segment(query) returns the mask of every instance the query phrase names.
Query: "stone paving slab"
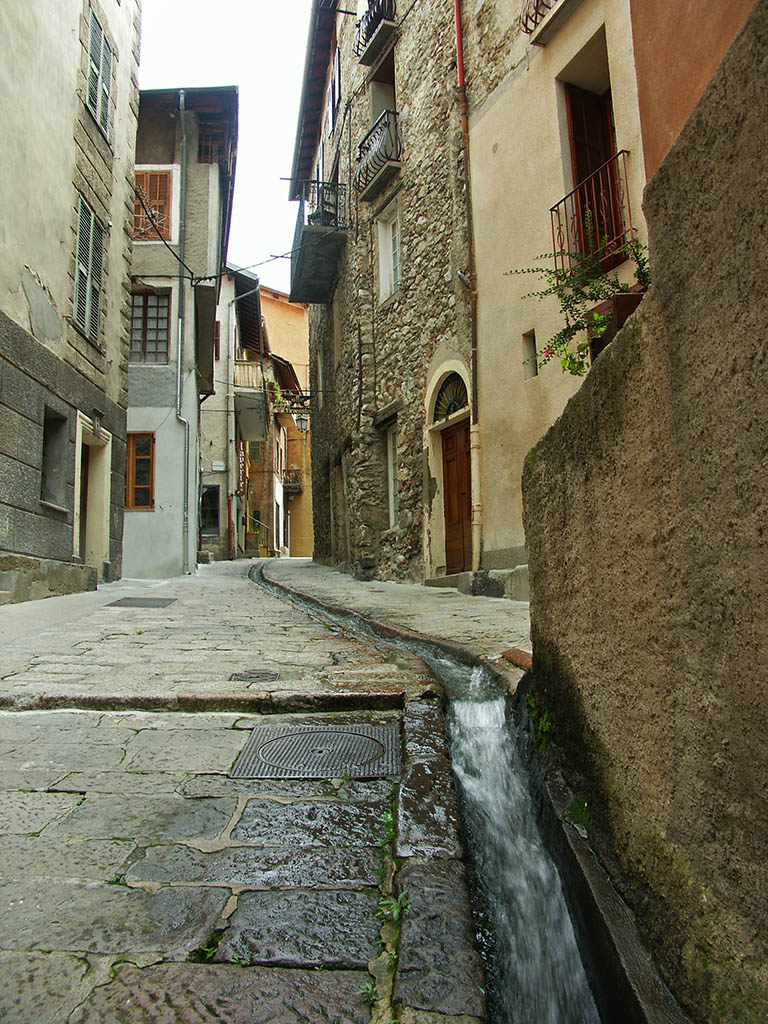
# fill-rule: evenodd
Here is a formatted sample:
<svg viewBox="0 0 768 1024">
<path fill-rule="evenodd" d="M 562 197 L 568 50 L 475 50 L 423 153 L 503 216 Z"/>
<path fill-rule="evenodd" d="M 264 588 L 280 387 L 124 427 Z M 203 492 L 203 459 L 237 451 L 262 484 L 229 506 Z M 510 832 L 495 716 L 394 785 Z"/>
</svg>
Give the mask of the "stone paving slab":
<svg viewBox="0 0 768 1024">
<path fill-rule="evenodd" d="M 173 839 L 190 840 L 214 840 L 225 830 L 235 810 L 236 801 L 228 799 L 185 799 L 179 796 L 138 796 L 128 801 L 121 796 L 97 793 L 86 797 L 66 819 L 51 829 L 51 833 L 63 837 L 92 838 L 123 838 L 149 842 Z"/>
<path fill-rule="evenodd" d="M 379 851 L 372 849 L 353 851 L 330 849 L 298 850 L 294 847 L 264 849 L 251 846 L 238 846 L 209 853 L 178 845 L 168 846 L 155 846 L 147 850 L 144 857 L 133 864 L 126 874 L 128 884 L 152 882 L 157 883 L 198 883 L 259 889 L 300 887 L 353 888 L 378 885 L 382 860 Z"/>
<path fill-rule="evenodd" d="M 393 779 L 365 780 L 291 780 L 233 779 L 218 775 L 194 775 L 187 778 L 182 784 L 180 791 L 187 796 L 227 796 L 238 795 L 263 798 L 271 798 L 289 802 L 308 799 L 331 800 L 347 803 L 368 803 L 379 809 L 381 815 L 390 808 L 393 786 Z M 284 721 L 281 715 L 279 722 Z"/>
<path fill-rule="evenodd" d="M 398 888 L 407 894 L 410 905 L 403 918 L 399 949 L 399 957 L 394 986 L 394 998 L 411 1008 L 433 1013 L 484 1018 L 484 994 L 485 978 L 482 963 L 474 944 L 474 929 L 464 867 L 459 861 L 442 860 L 425 864 L 414 861 L 407 863 L 397 875 Z"/>
<path fill-rule="evenodd" d="M 0 953 L 0 1020 L 5 1024 L 48 1024 L 53 1021 L 62 1022 L 87 993 L 90 980 L 107 980 L 97 976 L 92 963 L 85 956 L 70 954 L 14 953 Z"/>
<path fill-rule="evenodd" d="M 249 735 L 241 730 L 209 729 L 205 731 L 198 730 L 193 736 L 187 731 L 170 733 L 166 730 L 144 730 L 135 735 L 127 745 L 124 767 L 127 772 L 172 771 L 183 765 L 185 771 L 192 773 L 228 772 L 247 741 Z"/>
<path fill-rule="evenodd" d="M 249 801 L 232 835 L 233 840 L 262 846 L 337 847 L 353 847 L 377 846 L 384 829 L 380 807 L 361 803 L 347 804 L 300 801 L 285 805 L 255 799 Z"/>
<path fill-rule="evenodd" d="M 441 703 L 437 698 L 428 700 L 409 701 L 404 709 L 403 722 L 404 745 L 408 759 L 413 762 L 431 761 L 437 756 L 448 757 L 448 746 L 446 734 L 446 723 Z"/>
<path fill-rule="evenodd" d="M 92 745 L 78 740 L 76 730 L 68 741 L 57 740 L 49 741 L 43 736 L 31 746 L 20 741 L 11 751 L 4 753 L 0 750 L 0 772 L 6 768 L 19 769 L 59 769 L 70 770 L 74 768 L 115 768 L 121 764 L 125 751 L 121 744 L 104 744 Z"/>
<path fill-rule="evenodd" d="M 56 792 L 92 793 L 104 793 L 123 794 L 127 796 L 169 794 L 177 792 L 188 778 L 185 773 L 168 771 L 164 772 L 130 772 L 114 770 L 105 772 L 71 772 L 63 775 L 59 772 L 56 782 L 50 784 L 50 790 Z"/>
<path fill-rule="evenodd" d="M 291 890 L 283 892 L 248 892 L 238 897 L 238 904 L 221 941 L 215 959 L 220 962 L 244 961 L 253 964 L 297 967 L 321 967 L 339 969 L 364 969 L 380 952 L 380 929 L 376 914 L 379 891 L 313 891 Z"/>
<path fill-rule="evenodd" d="M 0 865 L 0 877 L 4 881 L 15 881 L 35 879 L 111 880 L 124 871 L 128 859 L 136 848 L 131 840 L 115 841 L 100 840 L 70 841 L 41 837 L 18 836 L 13 839 L 4 839 L 2 846 L 2 861 Z"/>
<path fill-rule="evenodd" d="M 395 855 L 399 857 L 442 858 L 462 858 L 462 850 L 459 840 L 459 811 L 448 760 L 443 757 L 434 757 L 431 761 L 408 764 L 403 774 L 397 808 L 397 833 L 395 843 Z"/>
<path fill-rule="evenodd" d="M 154 1024 L 313 1024 L 368 1024 L 369 1014 L 358 991 L 367 977 L 365 973 L 344 971 L 297 971 L 215 965 L 165 964 L 139 969 L 132 966 L 118 967 L 112 984 L 96 989 L 89 999 L 70 1016 L 67 1024 Z"/>
<path fill-rule="evenodd" d="M 36 791 L 45 791 L 66 775 L 66 769 L 44 769 L 32 768 L 27 770 L 11 768 L 3 766 L 0 769 L 0 791 L 13 791 L 17 790 Z"/>
<path fill-rule="evenodd" d="M 80 801 L 78 797 L 67 794 L 32 793 L 18 792 L 12 793 L 4 792 L 0 794 L 0 834 L 9 835 L 22 835 L 38 833 L 52 823 L 61 821 L 77 807 Z"/>
<path fill-rule="evenodd" d="M 0 916 L 3 922 L 0 949 L 20 951 L 28 950 L 112 954 L 133 954 L 145 952 L 161 952 L 170 959 L 185 958 L 192 950 L 202 947 L 215 927 L 227 899 L 227 892 L 218 889 L 195 887 L 165 887 L 153 894 L 119 885 L 60 881 L 55 883 L 0 883 Z"/>
</svg>

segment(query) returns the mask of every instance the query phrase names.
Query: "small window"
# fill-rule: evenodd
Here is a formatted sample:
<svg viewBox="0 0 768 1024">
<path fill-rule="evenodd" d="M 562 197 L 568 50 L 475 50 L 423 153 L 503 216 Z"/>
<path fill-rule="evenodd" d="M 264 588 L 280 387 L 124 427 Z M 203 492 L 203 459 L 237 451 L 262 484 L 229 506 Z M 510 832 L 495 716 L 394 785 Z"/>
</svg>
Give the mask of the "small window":
<svg viewBox="0 0 768 1024">
<path fill-rule="evenodd" d="M 151 510 L 154 506 L 154 461 L 155 439 L 153 433 L 129 433 L 127 438 L 126 493 L 126 509 L 135 510 Z"/>
<path fill-rule="evenodd" d="M 250 461 L 259 463 L 264 461 L 264 441 L 248 441 L 249 449 L 249 457 Z"/>
<path fill-rule="evenodd" d="M 87 105 L 104 134 L 108 136 L 109 122 L 109 111 L 113 54 L 102 28 L 92 9 L 90 15 L 90 33 Z"/>
<path fill-rule="evenodd" d="M 326 97 L 326 114 L 327 134 L 331 136 L 338 120 L 338 115 L 341 99 L 341 84 L 340 51 L 337 45 L 335 49 L 332 65 L 331 79 L 328 86 Z"/>
<path fill-rule="evenodd" d="M 201 532 L 203 536 L 219 536 L 220 530 L 220 485 L 203 485 L 201 496 Z"/>
<path fill-rule="evenodd" d="M 538 375 L 538 357 L 536 343 L 535 331 L 531 330 L 522 335 L 523 366 L 524 374 L 524 380 L 530 379 Z"/>
<path fill-rule="evenodd" d="M 73 320 L 79 329 L 94 343 L 98 340 L 105 229 L 82 196 L 79 200 L 75 277 L 75 287 Z"/>
<path fill-rule="evenodd" d="M 397 442 L 397 426 L 395 422 L 387 431 L 386 435 L 387 457 L 387 486 L 389 521 L 389 527 L 393 528 L 397 523 L 398 519 L 398 465 Z"/>
<path fill-rule="evenodd" d="M 382 302 L 395 292 L 400 287 L 401 272 L 400 220 L 398 205 L 394 203 L 377 222 L 379 266 L 379 297 Z"/>
<path fill-rule="evenodd" d="M 133 227 L 134 241 L 157 241 L 161 239 L 170 240 L 172 235 L 172 212 L 171 207 L 172 185 L 172 172 L 169 168 L 161 170 L 136 170 L 135 176 L 134 210 Z"/>
<path fill-rule="evenodd" d="M 170 297 L 168 293 L 137 292 L 132 294 L 132 307 L 130 363 L 168 363 Z"/>
<path fill-rule="evenodd" d="M 68 421 L 66 417 L 46 407 L 44 411 L 41 492 L 41 501 L 60 507 L 66 506 L 67 432 Z"/>
</svg>

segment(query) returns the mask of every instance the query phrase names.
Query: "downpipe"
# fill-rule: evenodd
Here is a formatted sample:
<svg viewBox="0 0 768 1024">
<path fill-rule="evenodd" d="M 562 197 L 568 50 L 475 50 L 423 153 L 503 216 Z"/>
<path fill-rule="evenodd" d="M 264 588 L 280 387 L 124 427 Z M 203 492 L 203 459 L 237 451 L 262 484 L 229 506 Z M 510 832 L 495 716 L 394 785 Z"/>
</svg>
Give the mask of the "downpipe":
<svg viewBox="0 0 768 1024">
<path fill-rule="evenodd" d="M 185 117 L 185 92 L 179 90 L 179 110 L 182 133 L 182 146 L 179 245 L 178 312 L 176 418 L 184 429 L 183 490 L 183 515 L 182 538 L 183 574 L 190 574 L 189 545 L 189 492 L 190 422 L 182 415 L 183 389 L 183 369 L 185 314 L 185 287 L 184 270 L 186 222 L 187 160 L 187 139 Z"/>
</svg>

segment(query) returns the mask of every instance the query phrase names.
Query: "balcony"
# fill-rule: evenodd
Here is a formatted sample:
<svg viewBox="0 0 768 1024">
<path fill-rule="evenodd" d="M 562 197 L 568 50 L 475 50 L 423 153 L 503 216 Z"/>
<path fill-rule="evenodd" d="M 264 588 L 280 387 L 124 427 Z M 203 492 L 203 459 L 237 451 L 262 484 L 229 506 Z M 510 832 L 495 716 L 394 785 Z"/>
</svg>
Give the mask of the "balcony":
<svg viewBox="0 0 768 1024">
<path fill-rule="evenodd" d="M 325 303 L 330 300 L 337 275 L 338 258 L 345 243 L 348 226 L 346 207 L 346 186 L 342 184 L 311 181 L 298 182 L 299 208 L 291 258 L 290 302 Z"/>
<path fill-rule="evenodd" d="M 395 21 L 396 11 L 396 5 L 395 0 L 369 0 L 368 10 L 358 23 L 354 44 L 354 52 L 360 64 L 370 66 L 374 64 L 396 31 L 397 26 Z"/>
<path fill-rule="evenodd" d="M 628 257 L 623 247 L 637 235 L 632 220 L 627 182 L 626 161 L 628 151 L 622 150 L 611 158 L 550 209 L 555 266 L 557 270 L 566 270 L 581 263 L 585 255 L 600 253 L 601 269 L 605 272 L 625 261 Z"/>
<path fill-rule="evenodd" d="M 268 406 L 261 367 L 254 361 L 236 360 L 234 364 L 234 408 L 240 437 L 244 440 L 258 441 L 266 439 L 269 420 Z"/>
<path fill-rule="evenodd" d="M 299 468 L 288 468 L 283 471 L 283 478 L 282 480 L 284 492 L 288 495 L 297 495 L 303 493 L 303 487 L 302 470 Z"/>
<path fill-rule="evenodd" d="M 523 0 L 520 16 L 520 24 L 523 31 L 530 36 L 532 44 L 543 46 L 552 39 L 580 4 L 582 0 Z"/>
<path fill-rule="evenodd" d="M 357 166 L 354 178 L 355 187 L 358 191 L 362 200 L 369 201 L 379 194 L 400 169 L 401 143 L 399 136 L 396 111 L 384 110 L 359 146 Z"/>
</svg>

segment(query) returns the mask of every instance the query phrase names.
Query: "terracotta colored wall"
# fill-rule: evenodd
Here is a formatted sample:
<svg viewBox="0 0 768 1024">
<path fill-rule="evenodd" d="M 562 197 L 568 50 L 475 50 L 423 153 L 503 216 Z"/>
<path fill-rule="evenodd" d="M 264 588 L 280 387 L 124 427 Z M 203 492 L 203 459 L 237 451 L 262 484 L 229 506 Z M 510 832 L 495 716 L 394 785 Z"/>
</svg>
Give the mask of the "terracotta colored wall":
<svg viewBox="0 0 768 1024">
<path fill-rule="evenodd" d="M 765 684 L 768 644 L 768 355 L 764 293 L 768 270 L 768 237 L 762 227 L 768 205 L 768 121 L 768 0 L 759 0 L 691 117 L 645 192 L 654 282 L 636 314 L 597 362 L 557 423 L 527 457 L 524 485 L 536 681 L 540 701 L 557 715 L 556 740 L 579 790 L 588 795 L 594 823 L 591 835 L 634 905 L 642 931 L 675 994 L 698 1023 L 753 1024 L 768 1019 L 768 812 L 768 691 Z"/>
<path fill-rule="evenodd" d="M 649 180 L 679 133 L 752 7 L 754 0 L 632 0 L 631 11 L 646 173 Z"/>
</svg>

